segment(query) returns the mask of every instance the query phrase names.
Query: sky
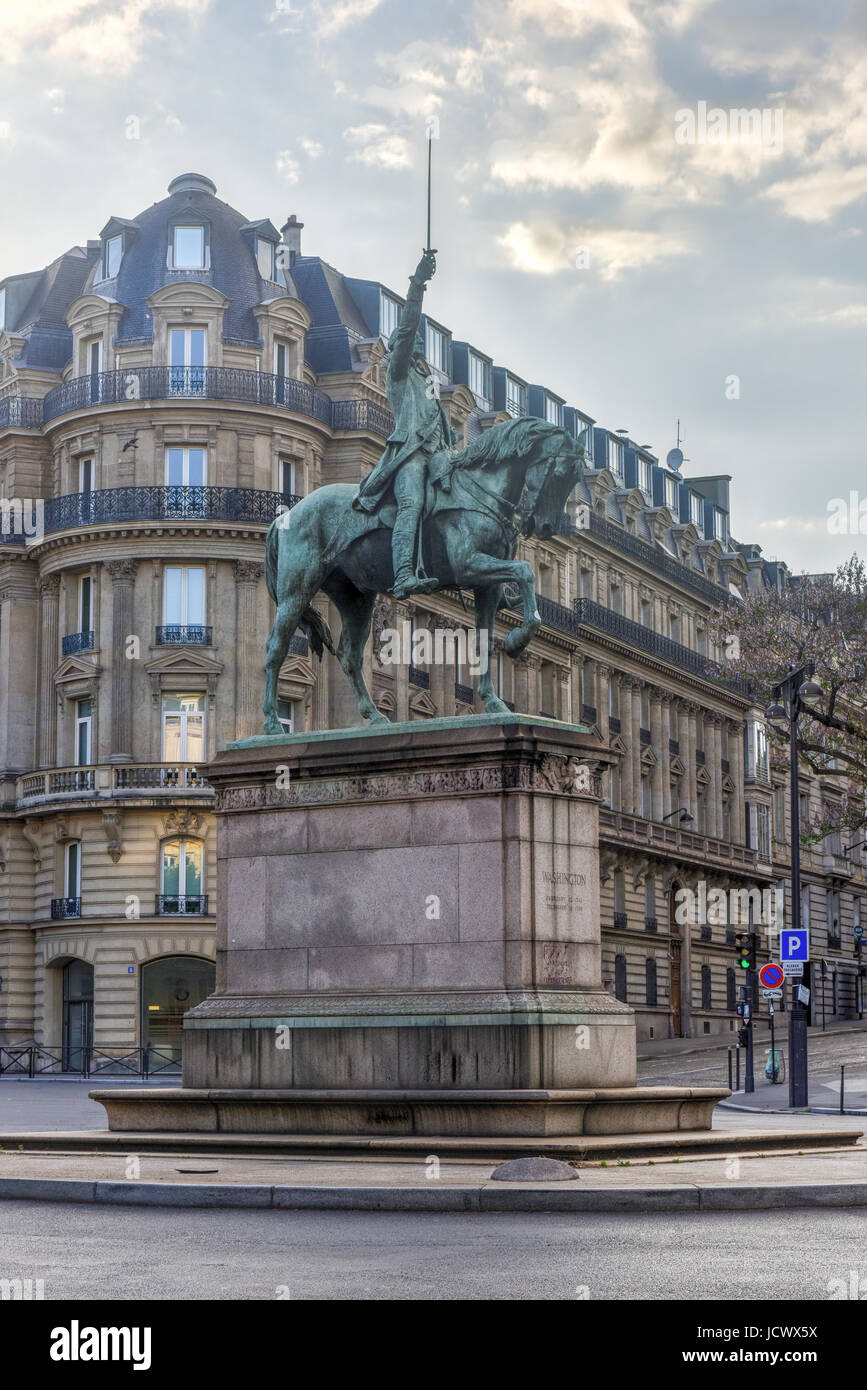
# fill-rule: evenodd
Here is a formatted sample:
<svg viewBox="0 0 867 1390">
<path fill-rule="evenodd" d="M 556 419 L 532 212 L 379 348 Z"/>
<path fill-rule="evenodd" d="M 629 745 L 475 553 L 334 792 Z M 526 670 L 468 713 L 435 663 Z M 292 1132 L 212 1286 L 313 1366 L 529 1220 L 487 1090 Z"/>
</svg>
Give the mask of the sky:
<svg viewBox="0 0 867 1390">
<path fill-rule="evenodd" d="M 111 214 L 130 218 L 164 196 L 170 178 L 191 170 L 213 178 L 220 197 L 251 219 L 270 217 L 278 227 L 294 212 L 304 224 L 303 247 L 352 276 L 380 280 L 402 294 L 424 244 L 427 129 L 433 129 L 433 242 L 440 256 L 425 306 L 434 318 L 530 382 L 540 382 L 611 429 L 622 428 L 664 458 L 681 427 L 685 477 L 731 474 L 732 533 L 800 572 L 833 569 L 855 551 L 867 559 L 864 356 L 867 292 L 863 217 L 867 195 L 867 5 L 839 0 L 362 0 L 0 0 L 0 277 L 41 267 L 72 245 L 97 237 Z"/>
</svg>

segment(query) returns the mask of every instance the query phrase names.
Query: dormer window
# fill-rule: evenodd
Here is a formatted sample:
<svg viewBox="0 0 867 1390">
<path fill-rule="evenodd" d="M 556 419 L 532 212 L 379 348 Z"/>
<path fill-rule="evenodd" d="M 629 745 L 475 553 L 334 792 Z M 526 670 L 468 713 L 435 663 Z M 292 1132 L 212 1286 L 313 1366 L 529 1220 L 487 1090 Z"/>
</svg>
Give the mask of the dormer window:
<svg viewBox="0 0 867 1390">
<path fill-rule="evenodd" d="M 275 245 L 272 241 L 262 237 L 256 237 L 256 246 L 257 264 L 260 276 L 266 281 L 275 281 Z"/>
<path fill-rule="evenodd" d="M 173 228 L 173 269 L 203 269 L 205 265 L 205 228 L 200 225 L 178 225 Z"/>
<path fill-rule="evenodd" d="M 491 407 L 491 365 L 486 360 L 470 350 L 468 363 L 469 386 L 479 407 L 489 411 Z"/>
<path fill-rule="evenodd" d="M 426 351 L 429 365 L 448 378 L 450 367 L 450 353 L 451 339 L 449 334 L 428 321 L 426 325 Z"/>
<path fill-rule="evenodd" d="M 623 472 L 623 447 L 620 441 L 609 437 L 609 470 L 622 478 Z"/>
<path fill-rule="evenodd" d="M 381 290 L 380 301 L 380 334 L 387 341 L 390 336 L 398 327 L 402 306 L 399 300 Z"/>
<path fill-rule="evenodd" d="M 690 497 L 690 521 L 699 531 L 703 531 L 703 499 L 693 494 Z"/>
<path fill-rule="evenodd" d="M 727 518 L 726 513 L 718 509 L 714 509 L 714 537 L 722 544 L 727 543 Z"/>
<path fill-rule="evenodd" d="M 123 251 L 123 237 L 121 233 L 107 239 L 104 244 L 103 275 L 105 279 L 112 279 L 117 275 L 121 263 Z"/>
<path fill-rule="evenodd" d="M 638 464 L 638 480 L 640 489 L 648 499 L 651 497 L 652 489 L 652 467 L 650 461 L 644 458 L 639 457 Z"/>
<path fill-rule="evenodd" d="M 5 330 L 6 324 L 6 290 L 5 287 L 0 289 L 0 331 Z"/>
<path fill-rule="evenodd" d="M 507 375 L 506 380 L 505 406 L 508 413 L 514 417 L 522 417 L 526 415 L 528 407 L 527 400 L 527 387 L 514 377 Z"/>
<path fill-rule="evenodd" d="M 678 483 L 676 479 L 670 476 L 666 476 L 665 481 L 665 501 L 666 505 L 672 512 L 676 512 L 677 504 Z"/>
<path fill-rule="evenodd" d="M 545 402 L 545 417 L 548 422 L 554 425 L 563 426 L 563 404 L 551 395 L 546 395 Z"/>
</svg>

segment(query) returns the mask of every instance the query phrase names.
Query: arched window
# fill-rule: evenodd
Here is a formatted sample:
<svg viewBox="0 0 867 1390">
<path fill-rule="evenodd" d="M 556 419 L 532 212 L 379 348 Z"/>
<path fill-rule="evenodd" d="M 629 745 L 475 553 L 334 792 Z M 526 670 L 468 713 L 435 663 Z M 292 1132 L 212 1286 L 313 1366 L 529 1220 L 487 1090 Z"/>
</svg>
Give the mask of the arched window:
<svg viewBox="0 0 867 1390">
<path fill-rule="evenodd" d="M 162 915 L 199 914 L 207 911 L 207 898 L 203 892 L 203 845 L 201 841 L 175 839 L 163 843 L 161 847 L 160 892 L 157 898 L 157 914 Z"/>
<path fill-rule="evenodd" d="M 703 965 L 701 968 L 701 1006 L 703 1010 L 710 1010 L 712 1007 L 712 988 L 711 969 L 709 965 Z"/>
<path fill-rule="evenodd" d="M 625 955 L 617 955 L 615 958 L 615 995 L 616 999 L 622 1002 L 627 1002 L 627 963 Z"/>
<path fill-rule="evenodd" d="M 655 958 L 647 958 L 645 964 L 646 1003 L 652 1006 L 657 1006 L 657 964 Z"/>
<path fill-rule="evenodd" d="M 141 1047 L 149 1049 L 148 1064 L 152 1074 L 165 1070 L 176 1070 L 181 1056 L 183 1014 L 203 1001 L 215 989 L 215 964 L 210 961 L 190 956 L 169 956 L 144 963 L 141 968 Z"/>
</svg>

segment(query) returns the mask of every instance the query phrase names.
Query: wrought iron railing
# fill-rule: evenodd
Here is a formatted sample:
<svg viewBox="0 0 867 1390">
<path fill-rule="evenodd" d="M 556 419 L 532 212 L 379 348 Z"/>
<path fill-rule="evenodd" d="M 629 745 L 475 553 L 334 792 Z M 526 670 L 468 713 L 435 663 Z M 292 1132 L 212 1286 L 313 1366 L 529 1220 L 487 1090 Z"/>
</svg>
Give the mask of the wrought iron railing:
<svg viewBox="0 0 867 1390">
<path fill-rule="evenodd" d="M 307 656 L 309 653 L 309 641 L 307 637 L 297 632 L 290 640 L 288 651 L 293 655 Z"/>
<path fill-rule="evenodd" d="M 48 392 L 44 399 L 42 416 L 44 424 L 67 412 L 105 405 L 151 400 L 192 399 L 219 400 L 276 407 L 317 419 L 330 426 L 332 422 L 332 401 L 328 395 L 305 382 L 280 376 L 237 368 L 149 366 L 125 369 L 73 378 Z"/>
<path fill-rule="evenodd" d="M 69 897 L 51 900 L 51 920 L 62 920 L 81 917 L 81 897 Z"/>
<path fill-rule="evenodd" d="M 577 637 L 580 631 L 580 620 L 573 610 L 553 600 L 537 594 L 536 599 L 538 611 L 543 623 L 558 630 Z"/>
<path fill-rule="evenodd" d="M 581 721 L 588 724 L 595 724 L 597 719 L 597 711 L 595 706 L 582 704 L 581 709 Z"/>
<path fill-rule="evenodd" d="M 66 656 L 78 652 L 92 650 L 94 645 L 94 631 L 84 631 L 64 636 L 62 640 L 62 655 Z"/>
<path fill-rule="evenodd" d="M 14 395 L 5 397 L 0 402 L 0 429 L 14 427 L 28 429 L 40 429 L 43 420 L 42 403 L 41 398 Z"/>
<path fill-rule="evenodd" d="M 710 580 L 674 557 L 667 554 L 587 507 L 583 515 L 586 525 L 579 526 L 564 512 L 560 524 L 560 533 L 569 536 L 587 533 L 605 542 L 621 552 L 653 568 L 675 583 L 688 588 L 708 600 L 714 607 L 729 602 L 729 595 L 726 589 Z"/>
<path fill-rule="evenodd" d="M 389 408 L 371 399 L 333 400 L 332 426 L 336 430 L 348 431 L 366 429 L 385 438 L 391 434 L 394 428 L 394 418 Z"/>
<path fill-rule="evenodd" d="M 280 514 L 294 506 L 301 499 L 295 495 L 261 489 L 214 486 L 163 485 L 159 486 L 133 486 L 69 494 L 45 500 L 41 530 L 46 534 L 123 522 L 152 521 L 221 521 L 267 526 Z M 27 538 L 22 532 L 12 531 L 3 535 L 2 540 L 7 544 L 24 546 Z"/>
<path fill-rule="evenodd" d="M 645 917 L 645 930 L 649 933 L 654 933 L 658 932 L 658 919 L 654 916 L 650 917 Z"/>
<path fill-rule="evenodd" d="M 0 1047 L 0 1075 L 26 1076 L 32 1078 L 43 1075 L 70 1073 L 84 1075 L 133 1075 L 145 1077 L 162 1072 L 179 1073 L 182 1067 L 179 1049 L 153 1047 L 130 1047 L 126 1044 L 72 1047 L 55 1047 L 26 1043 Z"/>
<path fill-rule="evenodd" d="M 155 634 L 155 645 L 189 645 L 212 646 L 212 627 L 208 626 L 183 624 L 172 624 L 156 627 Z"/>
<path fill-rule="evenodd" d="M 157 894 L 155 898 L 155 909 L 156 915 L 164 916 L 191 915 L 200 915 L 207 914 L 208 908 L 208 895 L 175 895 Z"/>
<path fill-rule="evenodd" d="M 455 698 L 463 703 L 474 704 L 474 691 L 472 687 L 459 682 L 455 682 Z"/>
<path fill-rule="evenodd" d="M 430 686 L 430 677 L 429 673 L 417 667 L 410 665 L 408 671 L 409 683 L 417 687 L 428 690 Z"/>
<path fill-rule="evenodd" d="M 619 928 L 625 928 L 628 924 L 628 916 L 626 912 L 616 911 L 613 914 L 613 926 Z"/>
<path fill-rule="evenodd" d="M 585 625 L 614 637 L 637 649 L 706 680 L 726 687 L 744 696 L 751 695 L 750 681 L 725 676 L 711 665 L 706 657 L 652 631 L 646 627 L 587 598 L 575 599 L 575 619 L 579 625 Z"/>
</svg>

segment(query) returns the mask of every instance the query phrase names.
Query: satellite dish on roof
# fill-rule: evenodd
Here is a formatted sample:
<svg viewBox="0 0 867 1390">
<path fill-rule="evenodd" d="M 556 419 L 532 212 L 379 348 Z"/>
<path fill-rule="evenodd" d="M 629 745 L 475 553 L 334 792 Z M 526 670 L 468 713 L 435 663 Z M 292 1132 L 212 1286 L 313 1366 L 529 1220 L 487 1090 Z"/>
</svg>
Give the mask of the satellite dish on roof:
<svg viewBox="0 0 867 1390">
<path fill-rule="evenodd" d="M 683 451 L 679 448 L 675 447 L 670 450 L 666 457 L 666 461 L 669 468 L 674 471 L 680 471 L 684 460 Z"/>
</svg>

